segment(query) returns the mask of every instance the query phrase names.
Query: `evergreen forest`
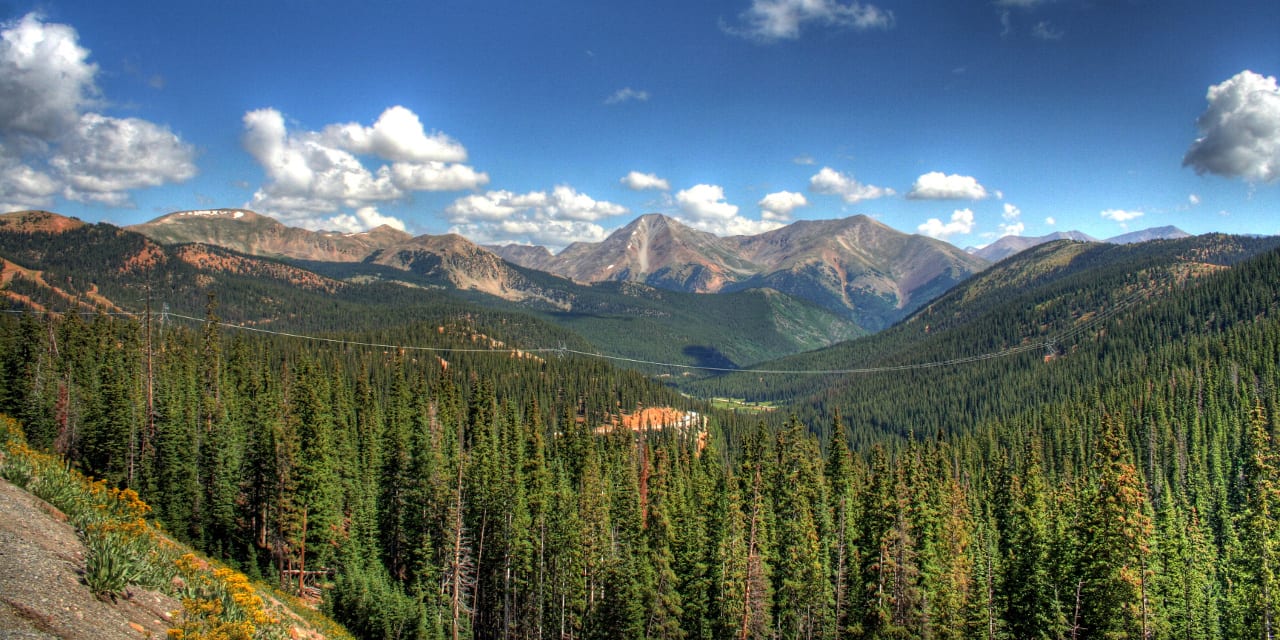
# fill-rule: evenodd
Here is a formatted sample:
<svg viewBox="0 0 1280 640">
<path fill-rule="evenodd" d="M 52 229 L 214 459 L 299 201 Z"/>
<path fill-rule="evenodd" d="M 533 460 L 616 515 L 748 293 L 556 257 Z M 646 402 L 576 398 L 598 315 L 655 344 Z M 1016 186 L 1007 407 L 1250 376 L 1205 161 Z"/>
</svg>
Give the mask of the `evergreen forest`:
<svg viewBox="0 0 1280 640">
<path fill-rule="evenodd" d="M 58 453 L 87 474 L 136 490 L 170 534 L 258 579 L 277 582 L 309 599 L 360 638 L 651 638 L 697 640 L 884 638 L 1274 638 L 1280 594 L 1280 251 L 1259 241 L 1221 237 L 1134 248 L 1058 243 L 992 268 L 892 330 L 804 356 L 814 369 L 858 363 L 905 364 L 1008 351 L 1002 357 L 898 372 L 809 377 L 741 373 L 697 382 L 689 395 L 599 358 L 514 351 L 577 338 L 530 315 L 481 311 L 458 302 L 443 311 L 360 321 L 360 300 L 348 299 L 318 312 L 305 337 L 242 330 L 221 318 L 270 288 L 205 291 L 202 318 L 182 320 L 157 314 L 0 313 L 0 412 L 19 421 L 32 447 Z M 697 412 L 695 421 L 624 428 L 619 418 L 646 406 Z M 695 396 L 721 395 L 775 400 L 782 408 L 765 414 L 719 410 Z M 1193 253 L 1196 269 L 1176 268 L 1165 257 Z"/>
</svg>

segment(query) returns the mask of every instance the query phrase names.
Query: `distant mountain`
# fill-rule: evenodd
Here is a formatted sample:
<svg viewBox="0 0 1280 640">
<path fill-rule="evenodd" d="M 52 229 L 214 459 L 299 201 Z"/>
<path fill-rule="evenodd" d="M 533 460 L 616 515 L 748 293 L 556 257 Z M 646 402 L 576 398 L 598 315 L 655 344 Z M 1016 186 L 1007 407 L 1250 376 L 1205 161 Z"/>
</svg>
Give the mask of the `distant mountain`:
<svg viewBox="0 0 1280 640">
<path fill-rule="evenodd" d="M 552 296 L 530 282 L 495 255 L 456 235 L 414 237 L 407 233 L 384 225 L 363 233 L 316 231 L 286 226 L 267 216 L 238 208 L 176 212 L 130 228 L 164 245 L 196 243 L 218 246 L 244 254 L 317 263 L 364 263 L 387 266 L 417 274 L 433 284 L 461 290 L 475 290 L 511 301 L 521 301 L 535 298 L 558 305 Z"/>
<path fill-rule="evenodd" d="M 149 291 L 156 305 L 171 304 L 175 313 L 199 314 L 208 292 L 216 293 L 220 317 L 228 323 L 271 326 L 287 330 L 366 329 L 412 319 L 465 318 L 504 325 L 534 325 L 523 332 L 545 336 L 533 346 L 567 344 L 576 349 L 594 349 L 634 359 L 730 368 L 821 347 L 866 333 L 853 322 L 806 301 L 771 290 L 750 290 L 712 295 L 669 291 L 634 282 L 610 282 L 584 285 L 554 275 L 513 265 L 455 234 L 404 239 L 402 233 L 387 234 L 395 243 L 360 240 L 374 234 L 327 234 L 285 229 L 269 218 L 231 211 L 166 225 L 140 225 L 145 230 L 186 228 L 181 243 L 161 244 L 141 234 L 107 224 L 88 224 L 46 212 L 0 215 L 0 305 L 37 310 L 82 310 L 141 311 Z M 311 260 L 253 255 L 203 242 L 192 230 L 204 225 L 208 237 L 262 251 L 267 246 L 242 230 L 254 226 L 299 240 L 289 251 L 303 256 L 330 237 L 347 238 L 342 260 Z M 366 241 L 373 249 L 356 262 L 350 248 Z"/>
<path fill-rule="evenodd" d="M 701 293 L 718 292 L 730 284 L 743 281 L 759 271 L 759 267 L 741 258 L 733 241 L 694 229 L 664 215 L 647 214 L 616 230 L 600 243 L 573 243 L 554 256 L 527 248 L 499 248 L 500 254 L 520 265 L 545 271 L 581 282 L 632 281 L 672 290 Z"/>
<path fill-rule="evenodd" d="M 759 274 L 725 290 L 752 287 L 768 287 L 815 303 L 834 312 L 843 313 L 872 332 L 885 328 L 985 267 L 986 261 L 968 254 L 952 245 L 929 237 L 902 233 L 868 217 L 860 215 L 838 220 L 803 220 L 760 235 L 728 238 L 739 246 L 739 255 L 761 267 Z"/>
<path fill-rule="evenodd" d="M 1078 231 L 1057 232 L 1037 237 L 1015 236 L 1005 236 L 982 248 L 971 250 L 972 254 L 993 263 L 1032 247 L 1057 240 L 1072 240 L 1088 242 L 1105 242 L 1113 244 L 1128 244 L 1156 240 L 1181 239 L 1191 235 L 1174 226 L 1161 226 L 1127 233 L 1102 240 L 1097 239 Z"/>
<path fill-rule="evenodd" d="M 822 221 L 799 221 L 782 228 L 754 236 L 720 237 L 696 230 L 664 215 L 647 214 L 624 226 L 599 243 L 575 243 L 556 255 L 526 247 L 497 247 L 498 253 L 522 266 L 543 270 L 582 282 L 635 281 L 670 290 L 693 292 L 726 292 L 757 288 L 773 289 L 806 300 L 851 319 L 870 330 L 880 330 L 985 266 L 987 261 L 930 238 L 902 233 L 864 216 Z"/>
<path fill-rule="evenodd" d="M 1016 236 L 1011 235 L 1005 236 L 986 246 L 971 252 L 975 255 L 991 262 L 998 262 L 1010 256 L 1035 246 L 1058 240 L 1071 240 L 1089 242 L 1097 242 L 1097 239 L 1078 231 L 1068 231 L 1066 232 L 1056 232 L 1038 237 Z"/>
<path fill-rule="evenodd" d="M 1165 240 L 1186 238 L 1192 235 L 1174 226 L 1155 227 L 1123 234 L 1108 238 L 1105 242 L 1116 244 L 1128 244 L 1156 240 Z"/>
<path fill-rule="evenodd" d="M 384 225 L 363 233 L 349 233 L 314 231 L 286 226 L 272 218 L 243 209 L 212 209 L 176 212 L 129 228 L 162 244 L 202 243 L 219 246 L 251 255 L 297 259 L 347 262 L 364 260 L 371 252 L 411 240 L 411 235 Z"/>
</svg>

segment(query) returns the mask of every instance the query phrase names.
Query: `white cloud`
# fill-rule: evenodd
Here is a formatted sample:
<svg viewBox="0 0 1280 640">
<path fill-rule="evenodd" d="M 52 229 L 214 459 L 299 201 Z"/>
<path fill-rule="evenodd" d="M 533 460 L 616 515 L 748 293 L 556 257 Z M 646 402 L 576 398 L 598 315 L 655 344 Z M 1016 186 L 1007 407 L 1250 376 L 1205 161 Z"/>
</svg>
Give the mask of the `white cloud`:
<svg viewBox="0 0 1280 640">
<path fill-rule="evenodd" d="M 535 244 L 545 246 L 554 251 L 558 250 L 574 242 L 600 242 L 608 236 L 606 230 L 598 224 L 586 222 L 554 220 L 538 221 L 522 220 L 508 220 L 487 224 L 457 224 L 450 228 L 450 232 L 462 235 L 476 243 L 485 244 Z"/>
<path fill-rule="evenodd" d="M 1056 226 L 1056 220 L 1054 217 L 1050 216 L 1045 218 L 1045 224 L 1051 227 Z"/>
<path fill-rule="evenodd" d="M 27 166 L 14 159 L 6 158 L 0 155 L 0 212 L 4 212 L 35 208 L 51 209 L 56 194 L 61 190 L 60 182 L 50 175 Z"/>
<path fill-rule="evenodd" d="M 75 124 L 85 109 L 95 106 L 99 91 L 94 81 L 98 69 L 96 64 L 88 62 L 89 51 L 79 45 L 77 32 L 70 25 L 45 23 L 38 13 L 29 13 L 19 20 L 5 23 L 0 34 L 0 96 L 0 130 L 8 134 L 25 134 L 44 140 L 50 140 Z"/>
<path fill-rule="evenodd" d="M 890 188 L 884 188 L 860 183 L 851 176 L 839 172 L 829 167 L 823 167 L 819 172 L 810 178 L 810 190 L 816 193 L 830 195 L 839 195 L 847 204 L 855 204 L 862 201 L 895 195 L 895 191 Z"/>
<path fill-rule="evenodd" d="M 726 202 L 723 188 L 717 185 L 699 184 L 676 193 L 675 199 L 681 211 L 696 221 L 727 220 L 737 215 L 740 207 Z"/>
<path fill-rule="evenodd" d="M 668 181 L 651 173 L 643 173 L 632 170 L 619 181 L 632 190 L 638 191 L 645 190 L 651 190 L 670 191 L 670 185 Z"/>
<path fill-rule="evenodd" d="M 798 38 L 803 26 L 809 24 L 840 28 L 848 28 L 860 31 L 891 28 L 894 23 L 894 16 L 892 12 L 871 4 L 865 4 L 856 0 L 845 3 L 834 0 L 752 0 L 752 6 L 739 16 L 743 26 L 725 28 L 730 33 L 764 42 Z"/>
<path fill-rule="evenodd" d="M 1190 206 L 1198 206 L 1201 202 L 1201 198 L 1196 194 L 1193 193 L 1189 195 L 1188 200 Z"/>
<path fill-rule="evenodd" d="M 934 171 L 919 176 L 906 196 L 909 199 L 925 199 L 929 200 L 948 199 L 961 199 L 978 200 L 988 198 L 988 191 L 973 177 L 953 174 L 949 175 Z"/>
<path fill-rule="evenodd" d="M 549 191 L 536 191 L 520 194 L 504 190 L 468 195 L 456 200 L 445 209 L 454 230 L 476 241 L 489 243 L 510 242 L 532 242 L 558 248 L 576 241 L 596 241 L 604 238 L 604 229 L 594 221 L 629 213 L 627 208 L 611 202 L 596 200 L 564 184 Z"/>
<path fill-rule="evenodd" d="M 1003 223 L 999 224 L 999 236 L 1021 236 L 1025 230 L 1025 226 L 1023 222 L 1019 221 L 1015 221 L 1010 223 Z"/>
<path fill-rule="evenodd" d="M 1201 135 L 1184 155 L 1183 166 L 1191 166 L 1198 174 L 1211 173 L 1229 178 L 1238 177 L 1252 183 L 1272 183 L 1280 179 L 1280 92 L 1274 75 L 1268 77 L 1246 70 L 1217 85 L 1211 86 L 1207 91 L 1208 108 L 1196 121 Z"/>
<path fill-rule="evenodd" d="M 1006 202 L 1003 206 L 1002 218 L 1005 222 L 999 224 L 999 236 L 1019 236 L 1023 234 L 1025 230 L 1025 225 L 1020 219 L 1021 213 L 1020 209 L 1014 205 Z"/>
<path fill-rule="evenodd" d="M 395 186 L 404 191 L 455 191 L 471 189 L 488 183 L 488 174 L 476 171 L 473 167 L 464 164 L 430 161 L 417 163 L 396 162 L 391 165 L 390 170 L 391 179 Z"/>
<path fill-rule="evenodd" d="M 784 226 L 775 220 L 751 220 L 739 215 L 739 207 L 726 201 L 723 188 L 717 185 L 699 184 L 675 193 L 675 201 L 684 216 L 679 217 L 680 221 L 694 228 L 719 235 L 749 235 L 756 234 Z"/>
<path fill-rule="evenodd" d="M 62 141 L 49 163 L 61 176 L 64 182 L 63 196 L 72 200 L 122 206 L 129 204 L 128 191 L 188 180 L 196 174 L 193 148 L 166 128 L 144 120 L 133 118 L 120 119 L 92 113 L 82 115 L 77 125 Z"/>
<path fill-rule="evenodd" d="M 808 166 L 816 165 L 816 159 L 807 154 L 802 154 L 793 158 L 792 162 L 797 165 Z"/>
<path fill-rule="evenodd" d="M 1121 223 L 1127 222 L 1143 216 L 1145 212 L 1139 211 L 1112 209 L 1102 210 L 1100 214 L 1102 218 Z"/>
<path fill-rule="evenodd" d="M 465 148 L 445 134 L 437 132 L 426 133 L 418 116 L 413 111 L 398 105 L 386 109 L 371 127 L 365 127 L 357 123 L 336 124 L 325 127 L 322 136 L 329 141 L 330 146 L 345 149 L 358 154 L 371 154 L 390 161 L 403 163 L 422 162 L 466 162 L 467 154 Z"/>
<path fill-rule="evenodd" d="M 331 125 L 320 131 L 289 131 L 282 113 L 272 107 L 247 112 L 244 116 L 243 146 L 266 172 L 267 181 L 259 187 L 246 207 L 276 215 L 291 223 L 316 229 L 337 220 L 345 225 L 373 219 L 358 212 L 377 203 L 402 199 L 414 191 L 451 191 L 478 188 L 488 182 L 488 176 L 470 166 L 451 161 L 467 158 L 465 148 L 441 133 L 426 134 L 417 115 L 402 106 L 389 107 L 370 128 L 353 123 Z M 372 155 L 390 162 L 370 171 L 356 154 Z M 356 210 L 358 215 L 332 216 L 343 209 Z"/>
<path fill-rule="evenodd" d="M 359 207 L 353 214 L 340 214 L 328 219 L 325 228 L 349 232 L 358 232 L 384 225 L 403 231 L 407 230 L 404 221 L 392 216 L 383 215 L 373 206 Z"/>
<path fill-rule="evenodd" d="M 949 222 L 943 223 L 939 218 L 931 218 L 917 227 L 918 233 L 942 240 L 945 240 L 951 236 L 959 234 L 967 234 L 972 231 L 974 224 L 974 212 L 968 208 L 954 211 Z"/>
<path fill-rule="evenodd" d="M 630 87 L 625 87 L 616 91 L 611 95 L 605 99 L 604 104 L 609 105 L 615 105 L 633 101 L 644 102 L 648 100 L 650 96 L 648 92 L 644 90 L 637 90 Z"/>
<path fill-rule="evenodd" d="M 782 221 L 789 220 L 793 210 L 799 207 L 807 206 L 808 202 L 803 194 L 789 191 L 782 191 L 768 194 L 758 202 L 764 220 L 773 220 Z"/>
<path fill-rule="evenodd" d="M 90 52 L 79 44 L 77 31 L 69 25 L 44 22 L 41 15 L 34 13 L 0 25 L 0 120 L 0 204 L 7 208 L 52 207 L 57 197 L 112 206 L 133 206 L 129 191 L 190 179 L 196 172 L 194 149 L 166 127 L 138 118 L 116 118 L 88 110 L 101 104 L 95 78 L 99 67 L 89 61 Z"/>
</svg>

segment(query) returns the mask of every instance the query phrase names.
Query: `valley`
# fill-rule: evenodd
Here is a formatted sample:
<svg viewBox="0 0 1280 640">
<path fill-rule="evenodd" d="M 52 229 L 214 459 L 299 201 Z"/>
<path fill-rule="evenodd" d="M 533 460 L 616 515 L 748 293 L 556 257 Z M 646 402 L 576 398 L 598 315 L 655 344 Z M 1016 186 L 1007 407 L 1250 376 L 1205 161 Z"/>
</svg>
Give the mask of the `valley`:
<svg viewBox="0 0 1280 640">
<path fill-rule="evenodd" d="M 752 258 L 693 267 L 679 277 L 637 275 L 586 283 L 510 263 L 460 237 L 371 239 L 287 230 L 256 214 L 236 211 L 175 218 L 201 227 L 202 238 L 151 235 L 44 214 L 0 215 L 6 313 L 0 316 L 0 410 L 22 424 L 8 446 L 49 452 L 114 486 L 133 488 L 175 538 L 244 572 L 302 594 L 356 637 L 822 637 L 1069 637 L 1254 637 L 1269 575 L 1256 570 L 1274 533 L 1266 482 L 1280 482 L 1275 420 L 1280 402 L 1280 239 L 1212 234 L 1129 243 L 1061 239 L 1036 244 L 943 285 L 965 265 L 858 220 L 809 223 L 770 239 L 733 238 Z M 872 277 L 913 293 L 872 332 L 859 320 L 898 306 L 887 293 L 855 295 Z M 807 237 L 842 238 L 833 260 L 784 255 Z M 833 287 L 795 283 L 815 265 L 841 274 Z M 933 265 L 868 268 L 880 250 Z M 662 263 L 653 249 L 675 240 L 658 234 L 631 247 L 648 248 L 646 270 Z M 703 256 L 719 241 L 694 236 Z M 0 472 L 20 474 L 7 453 Z"/>
</svg>

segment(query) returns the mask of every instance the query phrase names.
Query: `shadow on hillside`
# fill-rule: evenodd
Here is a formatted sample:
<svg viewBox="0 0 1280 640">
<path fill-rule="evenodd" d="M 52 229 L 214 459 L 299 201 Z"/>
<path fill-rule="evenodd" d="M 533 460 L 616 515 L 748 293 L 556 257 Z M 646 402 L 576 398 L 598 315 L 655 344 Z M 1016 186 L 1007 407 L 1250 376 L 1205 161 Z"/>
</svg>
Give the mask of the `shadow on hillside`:
<svg viewBox="0 0 1280 640">
<path fill-rule="evenodd" d="M 694 359 L 694 365 L 701 367 L 728 368 L 735 369 L 739 368 L 737 364 L 725 356 L 717 349 L 713 347 L 698 345 L 689 345 L 683 348 L 683 354 Z"/>
</svg>

